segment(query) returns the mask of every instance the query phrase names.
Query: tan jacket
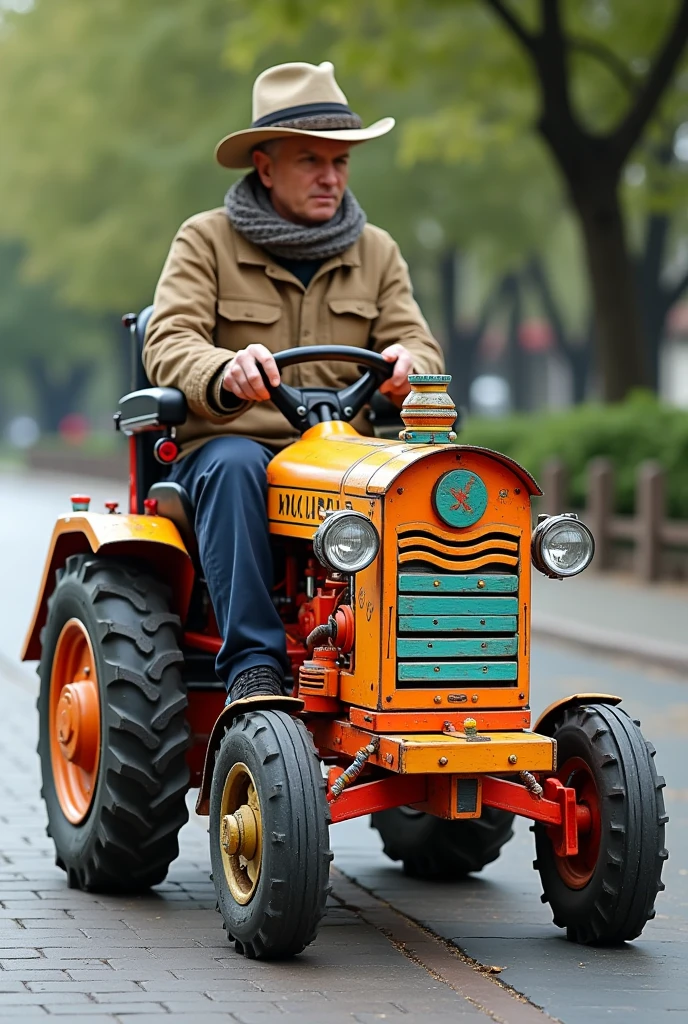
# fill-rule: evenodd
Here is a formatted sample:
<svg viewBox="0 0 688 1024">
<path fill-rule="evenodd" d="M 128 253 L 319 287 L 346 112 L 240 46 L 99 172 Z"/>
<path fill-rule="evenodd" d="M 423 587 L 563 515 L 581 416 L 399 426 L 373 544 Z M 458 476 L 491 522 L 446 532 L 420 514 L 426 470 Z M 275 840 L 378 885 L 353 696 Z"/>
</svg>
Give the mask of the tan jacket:
<svg viewBox="0 0 688 1024">
<path fill-rule="evenodd" d="M 188 420 L 177 432 L 185 454 L 213 436 L 234 433 L 281 449 L 298 435 L 271 402 L 245 403 L 230 412 L 223 404 L 231 398 L 221 387 L 223 371 L 235 353 L 253 343 L 262 343 L 274 353 L 292 347 L 320 344 L 348 345 L 380 351 L 398 341 L 414 354 L 416 373 L 443 373 L 443 357 L 413 297 L 408 271 L 394 240 L 381 229 L 368 224 L 357 242 L 340 255 L 329 259 L 316 273 L 307 288 L 266 252 L 236 233 L 222 207 L 194 216 L 183 224 L 172 244 L 155 293 L 154 312 L 148 326 L 143 355 L 146 372 L 153 385 L 181 388 L 190 407 Z M 354 363 L 311 363 L 285 369 L 283 380 L 296 386 L 346 386 L 360 375 Z M 362 433 L 372 433 L 367 418 L 360 415 L 354 423 Z"/>
</svg>

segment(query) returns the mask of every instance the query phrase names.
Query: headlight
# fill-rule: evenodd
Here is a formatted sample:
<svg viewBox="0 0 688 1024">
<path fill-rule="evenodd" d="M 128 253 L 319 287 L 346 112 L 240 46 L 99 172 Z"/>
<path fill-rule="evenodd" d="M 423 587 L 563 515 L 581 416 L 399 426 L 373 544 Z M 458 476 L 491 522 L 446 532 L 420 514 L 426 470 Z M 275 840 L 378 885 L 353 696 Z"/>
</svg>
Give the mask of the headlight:
<svg viewBox="0 0 688 1024">
<path fill-rule="evenodd" d="M 573 513 L 543 518 L 538 524 L 532 536 L 531 548 L 533 565 L 549 577 L 561 578 L 573 576 L 583 571 L 590 563 L 593 557 L 595 548 L 593 534 Z"/>
<path fill-rule="evenodd" d="M 353 574 L 367 567 L 375 558 L 379 549 L 379 536 L 375 527 L 363 513 L 346 510 L 331 513 L 317 530 L 313 540 L 314 552 L 319 561 L 326 567 L 345 574 Z"/>
</svg>

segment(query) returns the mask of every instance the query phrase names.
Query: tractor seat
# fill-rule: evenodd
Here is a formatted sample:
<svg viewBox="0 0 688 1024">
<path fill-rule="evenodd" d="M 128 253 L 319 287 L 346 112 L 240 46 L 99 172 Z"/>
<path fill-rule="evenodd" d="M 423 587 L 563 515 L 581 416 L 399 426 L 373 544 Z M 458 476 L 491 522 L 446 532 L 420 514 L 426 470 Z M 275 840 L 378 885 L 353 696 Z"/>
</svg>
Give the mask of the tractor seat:
<svg viewBox="0 0 688 1024">
<path fill-rule="evenodd" d="M 148 498 L 156 500 L 158 504 L 157 509 L 158 515 L 171 520 L 175 525 L 190 554 L 195 555 L 197 550 L 197 545 L 194 530 L 194 509 L 188 493 L 179 483 L 168 481 L 153 483 L 148 492 Z"/>
</svg>

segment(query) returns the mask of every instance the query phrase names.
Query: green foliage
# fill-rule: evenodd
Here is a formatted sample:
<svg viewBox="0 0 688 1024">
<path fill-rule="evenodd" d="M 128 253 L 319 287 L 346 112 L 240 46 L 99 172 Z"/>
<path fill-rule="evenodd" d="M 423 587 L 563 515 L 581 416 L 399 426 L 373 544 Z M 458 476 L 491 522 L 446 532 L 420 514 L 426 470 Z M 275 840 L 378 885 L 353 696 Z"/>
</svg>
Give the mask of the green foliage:
<svg viewBox="0 0 688 1024">
<path fill-rule="evenodd" d="M 249 124 L 252 79 L 263 66 L 291 59 L 334 59 L 353 106 L 369 121 L 390 112 L 400 124 L 391 137 L 356 149 L 351 182 L 372 220 L 394 233 L 414 266 L 436 259 L 419 237 L 427 221 L 439 226 L 438 246 L 471 247 L 488 273 L 516 265 L 562 217 L 557 183 L 537 142 L 524 131 L 533 110 L 513 84 L 514 65 L 525 75 L 524 61 L 509 56 L 510 46 L 474 4 L 435 9 L 428 20 L 415 2 L 351 10 L 363 30 L 354 36 L 348 23 L 348 5 L 328 3 L 322 19 L 313 19 L 310 5 L 228 0 L 104 0 L 95 5 L 76 0 L 36 0 L 27 13 L 8 15 L 0 28 L 0 233 L 19 237 L 28 245 L 28 272 L 37 278 L 53 278 L 65 300 L 87 310 L 119 310 L 148 302 L 171 238 L 181 221 L 198 210 L 219 205 L 233 177 L 214 165 L 212 149 L 222 134 Z M 447 53 L 447 40 L 462 35 L 462 59 L 479 70 L 478 52 L 488 25 L 497 63 L 506 59 L 503 72 L 490 71 L 480 92 L 463 95 Z M 403 43 L 416 23 L 423 43 L 423 73 L 407 62 Z M 482 108 L 486 89 L 496 93 L 487 122 Z M 453 101 L 445 108 L 437 104 L 438 90 Z M 225 61 L 228 38 L 232 55 L 229 70 Z"/>
<path fill-rule="evenodd" d="M 647 459 L 657 459 L 667 472 L 667 509 L 670 516 L 688 520 L 688 412 L 659 403 L 651 393 L 637 391 L 624 402 L 608 406 L 593 403 L 579 406 L 562 413 L 549 412 L 515 415 L 499 419 L 472 418 L 467 421 L 459 436 L 460 443 L 475 444 L 505 453 L 521 464 L 538 479 L 547 460 L 555 456 L 563 460 L 570 474 L 570 499 L 573 507 L 582 507 L 585 501 L 587 465 L 592 458 L 602 455 L 610 458 L 615 468 L 617 511 L 630 514 L 634 508 L 635 475 L 638 464 Z"/>
<path fill-rule="evenodd" d="M 219 203 L 228 182 L 211 157 L 215 142 L 245 114 L 245 92 L 237 99 L 236 82 L 221 66 L 221 51 L 230 23 L 224 0 L 146 0 L 105 0 L 85 4 L 76 0 L 37 0 L 25 14 L 8 15 L 0 28 L 0 231 L 23 238 L 29 247 L 29 272 L 38 278 L 55 278 L 65 299 L 85 310 L 121 310 L 148 302 L 174 231 L 189 214 Z"/>
</svg>

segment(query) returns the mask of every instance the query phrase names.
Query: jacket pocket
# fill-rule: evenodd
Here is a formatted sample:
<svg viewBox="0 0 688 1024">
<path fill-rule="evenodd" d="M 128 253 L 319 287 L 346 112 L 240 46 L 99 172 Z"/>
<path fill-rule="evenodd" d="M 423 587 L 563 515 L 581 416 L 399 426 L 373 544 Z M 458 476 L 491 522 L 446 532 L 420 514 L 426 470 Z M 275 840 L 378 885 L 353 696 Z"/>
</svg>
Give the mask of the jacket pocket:
<svg viewBox="0 0 688 1024">
<path fill-rule="evenodd" d="M 219 298 L 217 305 L 217 318 L 215 334 L 215 346 L 235 352 L 252 344 L 263 344 L 271 351 L 275 352 L 286 347 L 287 328 L 283 318 L 282 305 L 263 302 L 250 299 L 235 299 Z"/>
<path fill-rule="evenodd" d="M 276 323 L 280 319 L 282 312 L 282 306 L 248 299 L 220 299 L 218 301 L 218 312 L 219 316 L 232 322 L 251 323 L 268 325 Z"/>
<path fill-rule="evenodd" d="M 376 303 L 368 299 L 346 298 L 328 299 L 330 330 L 330 344 L 361 347 L 366 347 L 369 339 L 373 322 L 379 316 L 379 309 Z"/>
</svg>

